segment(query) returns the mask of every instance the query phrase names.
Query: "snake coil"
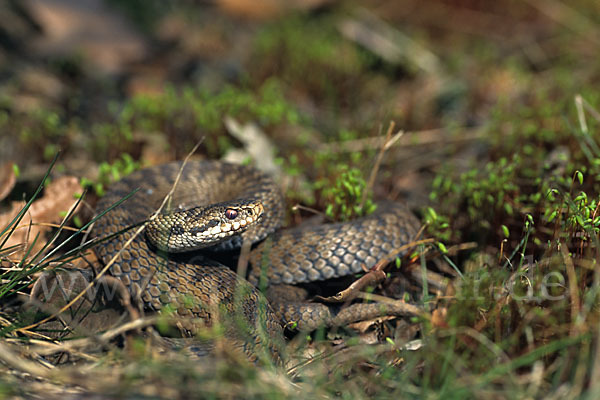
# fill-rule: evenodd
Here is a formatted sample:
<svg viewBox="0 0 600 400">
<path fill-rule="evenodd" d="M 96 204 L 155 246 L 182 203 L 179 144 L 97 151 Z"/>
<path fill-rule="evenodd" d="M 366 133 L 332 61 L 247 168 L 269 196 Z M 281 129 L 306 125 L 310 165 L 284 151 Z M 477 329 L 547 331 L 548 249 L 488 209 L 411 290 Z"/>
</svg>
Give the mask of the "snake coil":
<svg viewBox="0 0 600 400">
<path fill-rule="evenodd" d="M 383 203 L 373 215 L 350 222 L 280 230 L 284 215 L 284 199 L 275 182 L 268 176 L 250 167 L 215 161 L 191 161 L 184 166 L 181 177 L 168 204 L 167 213 L 146 229 L 146 234 L 137 236 L 126 249 L 122 249 L 134 232 L 126 229 L 147 220 L 158 208 L 173 185 L 182 165 L 180 161 L 136 171 L 113 185 L 96 207 L 101 212 L 139 187 L 136 194 L 98 220 L 94 229 L 95 234 L 100 237 L 115 236 L 95 247 L 99 258 L 106 263 L 121 251 L 110 270 L 111 274 L 121 280 L 135 299 L 139 299 L 146 309 L 159 310 L 169 303 L 181 316 L 193 316 L 209 326 L 218 318 L 220 310 L 242 316 L 248 327 L 248 336 L 241 341 L 247 353 L 252 353 L 265 336 L 275 339 L 282 337 L 282 323 L 296 322 L 300 328 L 313 328 L 318 325 L 340 323 L 382 313 L 381 307 L 372 304 L 336 311 L 325 305 L 300 301 L 267 303 L 254 285 L 265 280 L 268 286 L 300 283 L 332 278 L 362 272 L 364 267 L 369 268 L 391 251 L 409 242 L 418 231 L 419 221 L 403 206 L 397 203 Z M 175 252 L 206 247 L 208 236 L 217 236 L 220 248 L 236 248 L 244 241 L 259 242 L 269 236 L 269 240 L 258 244 L 250 254 L 250 283 L 202 252 L 180 255 Z"/>
</svg>

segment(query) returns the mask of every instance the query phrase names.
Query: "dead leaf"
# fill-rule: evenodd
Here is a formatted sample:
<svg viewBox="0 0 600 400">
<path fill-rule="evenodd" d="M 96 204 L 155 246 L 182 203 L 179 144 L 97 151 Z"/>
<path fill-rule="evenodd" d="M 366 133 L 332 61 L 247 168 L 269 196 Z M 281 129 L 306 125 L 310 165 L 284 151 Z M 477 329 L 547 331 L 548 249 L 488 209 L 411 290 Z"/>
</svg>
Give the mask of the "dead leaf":
<svg viewBox="0 0 600 400">
<path fill-rule="evenodd" d="M 396 316 L 384 316 L 373 319 L 362 321 L 350 324 L 349 327 L 359 332 L 360 342 L 366 344 L 373 344 L 382 343 L 391 333 L 388 327 L 383 322 L 397 318 Z"/>
<path fill-rule="evenodd" d="M 431 320 L 432 325 L 439 328 L 448 328 L 449 326 L 446 320 L 447 314 L 447 308 L 442 307 L 433 311 L 432 315 Z"/>
<path fill-rule="evenodd" d="M 10 255 L 18 260 L 23 257 L 29 247 L 33 245 L 33 248 L 30 254 L 35 255 L 44 245 L 44 234 L 52 228 L 43 224 L 54 224 L 58 223 L 62 220 L 61 213 L 69 211 L 75 204 L 77 200 L 73 195 L 77 193 L 82 193 L 82 189 L 77 178 L 70 176 L 65 176 L 52 181 L 45 189 L 44 196 L 35 201 L 28 210 L 17 228 L 10 237 L 4 247 L 20 246 Z M 6 227 L 21 210 L 25 206 L 25 202 L 13 202 L 9 211 L 0 215 L 0 229 Z M 39 234 L 38 240 L 33 243 L 35 239 Z"/>
<path fill-rule="evenodd" d="M 270 138 L 261 130 L 259 126 L 253 123 L 248 123 L 243 125 L 233 118 L 229 116 L 225 116 L 223 120 L 226 128 L 230 134 L 243 143 L 244 147 L 243 150 L 236 149 L 230 151 L 225 155 L 224 160 L 235 163 L 241 163 L 250 156 L 255 162 L 255 167 L 260 170 L 270 175 L 278 177 L 282 174 L 281 167 L 275 162 L 275 147 Z"/>
<path fill-rule="evenodd" d="M 16 182 L 16 176 L 13 169 L 13 162 L 5 162 L 0 168 L 0 201 L 7 197 L 12 190 Z"/>
<path fill-rule="evenodd" d="M 81 54 L 85 60 L 91 63 L 96 71 L 108 73 L 118 73 L 128 64 L 142 60 L 147 54 L 148 45 L 141 34 L 134 30 L 124 17 L 99 0 L 28 0 L 25 5 L 35 21 L 41 28 L 44 34 L 32 41 L 31 46 L 32 50 L 45 54 Z"/>
<path fill-rule="evenodd" d="M 368 331 L 372 326 L 383 323 L 385 321 L 391 320 L 397 318 L 396 316 L 382 316 L 384 317 L 380 317 L 369 320 L 362 321 L 350 324 L 349 327 L 356 330 L 361 333 L 364 333 Z"/>
<path fill-rule="evenodd" d="M 229 116 L 225 116 L 223 120 L 225 126 L 228 132 L 243 144 L 243 149 L 231 149 L 224 155 L 223 160 L 234 163 L 242 163 L 249 158 L 254 161 L 254 167 L 274 177 L 284 192 L 290 188 L 306 197 L 311 196 L 306 188 L 311 186 L 307 184 L 307 179 L 304 175 L 300 174 L 292 176 L 285 174 L 282 168 L 275 160 L 276 148 L 267 134 L 262 131 L 258 125 L 254 123 L 248 123 L 243 125 L 233 118 Z"/>
</svg>

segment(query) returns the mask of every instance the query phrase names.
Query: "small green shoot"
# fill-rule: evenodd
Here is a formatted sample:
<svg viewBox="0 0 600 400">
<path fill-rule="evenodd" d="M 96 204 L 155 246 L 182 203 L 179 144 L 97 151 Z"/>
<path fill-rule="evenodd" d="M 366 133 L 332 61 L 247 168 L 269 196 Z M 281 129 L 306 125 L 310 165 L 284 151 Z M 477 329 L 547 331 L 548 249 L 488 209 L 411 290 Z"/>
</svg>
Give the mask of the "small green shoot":
<svg viewBox="0 0 600 400">
<path fill-rule="evenodd" d="M 368 195 L 364 206 L 360 206 L 364 191 L 366 190 L 366 182 L 362 175 L 361 171 L 355 168 L 350 168 L 343 166 L 340 167 L 341 173 L 332 186 L 328 186 L 330 182 L 326 179 L 322 179 L 314 185 L 318 188 L 323 188 L 322 193 L 327 202 L 325 214 L 333 220 L 346 221 L 372 213 L 377 208 L 372 199 L 372 194 Z"/>
</svg>

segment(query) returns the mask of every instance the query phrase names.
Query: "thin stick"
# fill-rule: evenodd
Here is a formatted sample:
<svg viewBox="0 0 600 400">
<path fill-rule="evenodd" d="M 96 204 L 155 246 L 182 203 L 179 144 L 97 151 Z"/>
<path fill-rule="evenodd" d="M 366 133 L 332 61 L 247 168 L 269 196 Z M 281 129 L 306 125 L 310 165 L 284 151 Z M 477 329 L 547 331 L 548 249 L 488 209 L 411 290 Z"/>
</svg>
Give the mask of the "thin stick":
<svg viewBox="0 0 600 400">
<path fill-rule="evenodd" d="M 363 292 L 359 292 L 356 297 L 369 301 L 375 301 L 379 303 L 391 305 L 398 308 L 402 308 L 408 314 L 419 316 L 423 317 L 427 319 L 431 319 L 431 315 L 422 308 L 412 304 L 407 303 L 403 301 L 379 295 L 372 293 Z"/>
<path fill-rule="evenodd" d="M 360 204 L 359 205 L 360 209 L 363 209 L 367 199 L 369 193 L 372 189 L 374 185 L 377 174 L 385 152 L 405 133 L 401 130 L 392 137 L 392 133 L 395 127 L 394 121 L 391 121 L 385 136 L 385 141 L 384 141 L 376 158 L 374 165 L 372 169 L 366 186 L 363 192 Z"/>
<path fill-rule="evenodd" d="M 294 211 L 301 210 L 309 212 L 329 221 L 334 222 L 332 218 L 328 216 L 324 213 L 318 210 L 311 207 L 306 206 L 299 204 L 297 204 L 292 207 L 293 212 Z"/>
<path fill-rule="evenodd" d="M 525 0 L 529 5 L 534 7 L 553 20 L 578 34 L 582 40 L 589 40 L 595 45 L 600 44 L 600 32 L 593 21 L 574 7 L 570 7 L 567 2 L 552 0 Z"/>
<path fill-rule="evenodd" d="M 62 226 L 59 224 L 51 223 L 37 222 L 36 222 L 31 224 L 33 226 L 38 226 L 54 228 L 61 228 L 61 229 L 66 230 L 74 231 L 75 232 L 79 230 L 80 229 L 68 226 Z M 29 227 L 29 224 L 25 225 L 18 225 L 15 229 L 15 231 L 19 229 L 21 229 Z"/>
<path fill-rule="evenodd" d="M 409 147 L 434 145 L 438 147 L 444 144 L 467 142 L 486 138 L 480 126 L 475 128 L 464 128 L 460 131 L 465 133 L 459 137 L 453 138 L 447 138 L 442 135 L 448 131 L 442 128 L 419 131 L 406 131 L 404 135 L 407 137 L 403 140 L 397 141 L 393 143 L 394 146 Z M 377 136 L 352 140 L 342 142 L 324 143 L 319 144 L 318 149 L 320 151 L 333 153 L 354 152 L 358 152 L 372 150 L 385 144 L 385 136 Z"/>
<path fill-rule="evenodd" d="M 124 324 L 109 330 L 99 335 L 87 338 L 64 341 L 50 348 L 46 346 L 43 348 L 34 348 L 30 349 L 30 353 L 45 356 L 61 352 L 71 352 L 79 348 L 83 348 L 95 343 L 106 343 L 115 337 L 123 333 L 133 330 L 135 330 L 156 324 L 160 317 L 156 316 L 151 316 L 137 319 Z"/>
<path fill-rule="evenodd" d="M 43 377 L 48 377 L 50 372 L 47 368 L 42 367 L 36 363 L 27 360 L 16 353 L 8 346 L 1 342 L 0 343 L 0 358 L 4 363 L 13 368 L 31 374 L 32 376 Z"/>
<path fill-rule="evenodd" d="M 34 339 L 30 339 L 26 342 L 30 345 L 33 344 L 43 349 L 54 348 L 62 345 L 59 343 L 51 342 L 47 340 Z M 60 352 L 64 351 L 90 361 L 94 362 L 98 361 L 99 357 L 93 356 L 84 352 L 72 349 L 68 349 L 64 350 L 62 349 L 55 352 Z M 37 352 L 34 347 L 27 350 L 28 354 L 35 356 L 41 355 L 40 352 Z M 24 341 L 21 339 L 4 339 L 10 343 L 21 343 Z M 53 340 L 51 337 L 49 340 Z"/>
<path fill-rule="evenodd" d="M 575 336 L 582 332 L 577 332 L 580 326 L 582 321 L 580 318 L 581 303 L 577 283 L 577 277 L 572 259 L 567 252 L 565 243 L 561 243 L 560 249 L 563 259 L 569 282 L 569 288 L 571 311 L 571 317 L 572 323 L 570 331 L 571 336 Z"/>
</svg>

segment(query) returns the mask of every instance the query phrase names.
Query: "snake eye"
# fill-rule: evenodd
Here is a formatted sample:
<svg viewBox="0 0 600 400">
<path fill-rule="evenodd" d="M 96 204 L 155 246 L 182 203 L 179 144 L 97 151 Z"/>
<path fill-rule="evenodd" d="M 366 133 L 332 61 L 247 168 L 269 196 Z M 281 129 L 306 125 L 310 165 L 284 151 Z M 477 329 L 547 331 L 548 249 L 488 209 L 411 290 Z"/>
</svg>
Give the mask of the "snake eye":
<svg viewBox="0 0 600 400">
<path fill-rule="evenodd" d="M 238 211 L 235 210 L 230 208 L 231 209 L 226 209 L 225 214 L 226 217 L 231 220 L 235 219 L 238 215 Z"/>
</svg>

